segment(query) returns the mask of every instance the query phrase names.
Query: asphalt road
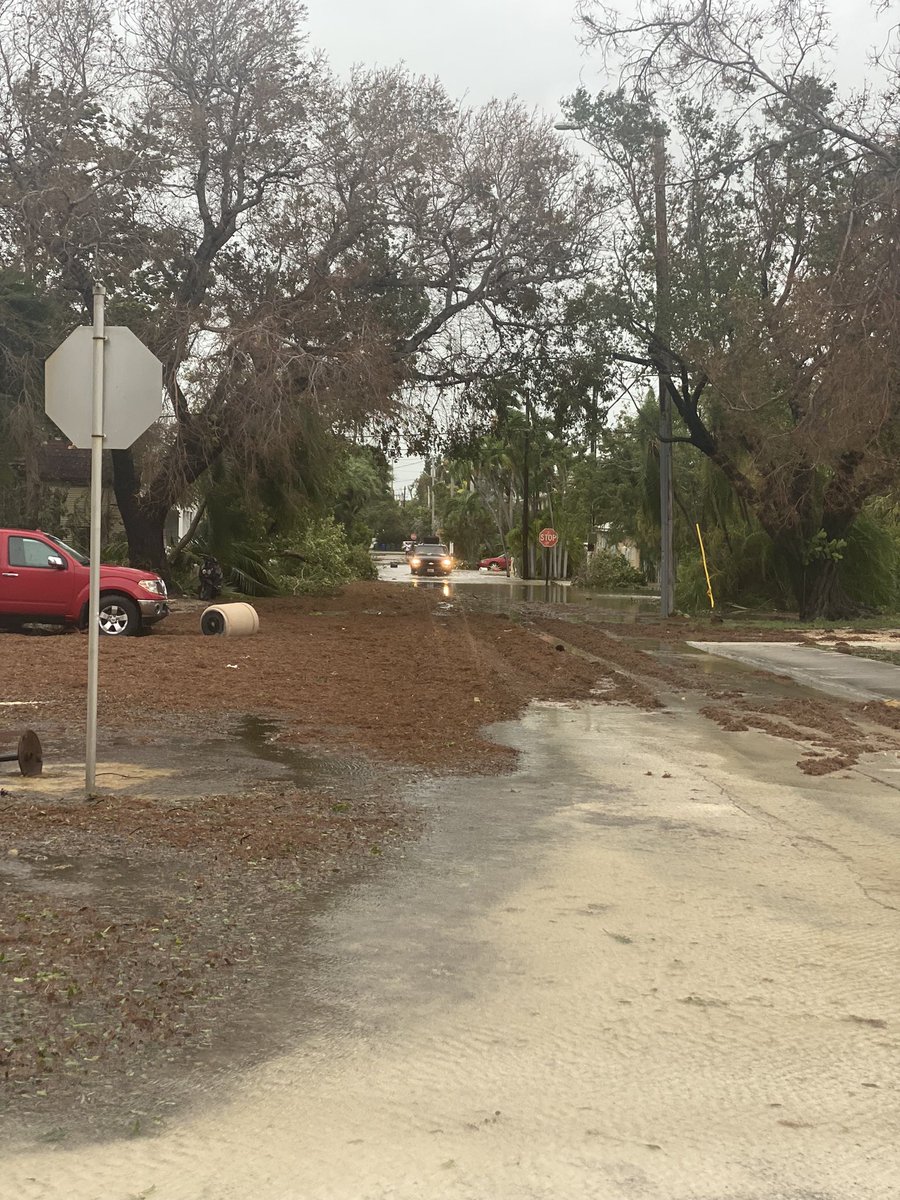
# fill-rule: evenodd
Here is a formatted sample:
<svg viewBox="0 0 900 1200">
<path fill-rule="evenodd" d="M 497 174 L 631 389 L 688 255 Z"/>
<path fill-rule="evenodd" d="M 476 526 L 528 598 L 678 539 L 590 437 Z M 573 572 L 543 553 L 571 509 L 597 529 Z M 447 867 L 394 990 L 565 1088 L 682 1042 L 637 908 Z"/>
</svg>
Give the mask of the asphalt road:
<svg viewBox="0 0 900 1200">
<path fill-rule="evenodd" d="M 506 600 L 560 604 L 587 604 L 614 611 L 657 613 L 660 599 L 652 594 L 630 595 L 622 593 L 610 594 L 589 593 L 572 586 L 569 581 L 553 581 L 546 583 L 540 580 L 524 581 L 515 577 L 510 578 L 503 572 L 454 569 L 448 577 L 417 577 L 412 575 L 404 560 L 399 556 L 378 559 L 379 578 L 387 582 L 438 590 L 447 598 L 457 594 L 475 591 L 491 596 L 499 607 Z"/>
<path fill-rule="evenodd" d="M 809 779 L 794 768 L 795 749 L 759 733 L 735 739 L 686 712 L 643 713 L 609 706 L 536 706 L 501 735 L 525 751 L 517 776 L 425 783 L 413 792 L 431 810 L 431 833 L 340 906 L 317 915 L 296 1003 L 315 1013 L 292 1053 L 227 1082 L 159 1138 L 77 1148 L 50 1147 L 4 1160 L 0 1195 L 18 1200 L 250 1200 L 815 1200 L 895 1200 L 900 1170 L 898 1083 L 900 1076 L 900 879 L 896 870 L 900 812 L 895 790 L 856 773 Z"/>
</svg>

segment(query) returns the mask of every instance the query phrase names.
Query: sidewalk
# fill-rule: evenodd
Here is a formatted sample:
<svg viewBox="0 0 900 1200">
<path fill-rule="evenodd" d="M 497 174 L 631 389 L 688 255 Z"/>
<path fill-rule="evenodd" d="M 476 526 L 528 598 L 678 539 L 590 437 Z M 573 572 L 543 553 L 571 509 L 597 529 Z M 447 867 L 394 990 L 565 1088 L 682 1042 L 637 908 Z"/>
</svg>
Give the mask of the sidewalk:
<svg viewBox="0 0 900 1200">
<path fill-rule="evenodd" d="M 816 648 L 801 644 L 778 643 L 707 642 L 691 641 L 689 645 L 704 652 L 731 659 L 751 667 L 790 677 L 800 684 L 837 696 L 858 701 L 881 700 L 900 700 L 900 668 L 892 664 Z"/>
</svg>

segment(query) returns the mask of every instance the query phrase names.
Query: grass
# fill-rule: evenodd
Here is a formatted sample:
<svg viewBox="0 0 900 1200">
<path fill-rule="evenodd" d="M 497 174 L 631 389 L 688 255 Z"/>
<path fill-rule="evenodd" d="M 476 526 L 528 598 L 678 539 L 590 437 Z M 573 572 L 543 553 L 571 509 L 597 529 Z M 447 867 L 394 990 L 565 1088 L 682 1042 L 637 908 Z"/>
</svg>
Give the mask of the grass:
<svg viewBox="0 0 900 1200">
<path fill-rule="evenodd" d="M 801 621 L 798 617 L 785 614 L 761 613 L 758 617 L 751 611 L 742 610 L 726 612 L 716 609 L 715 615 L 721 616 L 727 624 L 737 627 L 746 626 L 756 629 L 797 630 L 833 632 L 839 630 L 867 631 L 876 630 L 900 630 L 900 613 L 883 613 L 879 615 L 826 621 Z M 684 614 L 696 619 L 712 616 L 710 609 Z"/>
</svg>

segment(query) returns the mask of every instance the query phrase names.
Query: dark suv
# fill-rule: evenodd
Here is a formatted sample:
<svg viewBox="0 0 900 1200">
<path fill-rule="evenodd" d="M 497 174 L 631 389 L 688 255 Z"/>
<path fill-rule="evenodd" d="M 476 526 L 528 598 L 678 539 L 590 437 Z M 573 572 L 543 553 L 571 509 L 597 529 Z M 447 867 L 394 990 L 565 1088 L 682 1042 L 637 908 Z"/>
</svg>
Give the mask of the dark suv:
<svg viewBox="0 0 900 1200">
<path fill-rule="evenodd" d="M 431 544 L 423 543 L 415 546 L 409 557 L 409 563 L 411 574 L 415 576 L 428 575 L 450 575 L 453 565 L 452 560 L 446 547 L 440 544 Z"/>
</svg>

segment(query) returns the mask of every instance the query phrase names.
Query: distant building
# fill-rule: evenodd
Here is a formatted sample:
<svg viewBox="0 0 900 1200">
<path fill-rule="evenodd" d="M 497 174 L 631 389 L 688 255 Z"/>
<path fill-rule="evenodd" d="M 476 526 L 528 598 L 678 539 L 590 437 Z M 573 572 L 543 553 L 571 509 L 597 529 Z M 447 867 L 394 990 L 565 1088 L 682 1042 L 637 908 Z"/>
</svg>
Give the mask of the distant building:
<svg viewBox="0 0 900 1200">
<path fill-rule="evenodd" d="M 18 459 L 12 465 L 18 477 L 30 487 L 40 489 L 40 524 L 50 532 L 58 533 L 77 547 L 86 550 L 90 541 L 91 450 L 75 448 L 66 440 L 56 438 L 36 448 L 30 476 L 24 459 Z M 114 495 L 111 452 L 105 451 L 102 458 L 101 541 L 105 546 L 126 536 Z M 168 544 L 176 542 L 184 536 L 196 512 L 196 505 L 174 507 L 166 518 L 165 539 Z"/>
<path fill-rule="evenodd" d="M 164 530 L 164 538 L 166 545 L 174 545 L 184 537 L 197 513 L 198 504 L 191 504 L 184 506 L 175 506 L 169 513 L 166 519 Z"/>
<path fill-rule="evenodd" d="M 624 539 L 618 542 L 614 541 L 610 531 L 611 527 L 607 525 L 599 526 L 594 529 L 594 539 L 593 544 L 596 549 L 603 549 L 612 550 L 620 554 L 635 570 L 642 570 L 640 550 L 634 542 L 629 539 Z"/>
<path fill-rule="evenodd" d="M 90 540 L 90 510 L 91 450 L 75 448 L 65 440 L 57 439 L 40 445 L 35 449 L 33 462 L 26 464 L 25 459 L 18 459 L 11 465 L 28 490 L 39 489 L 40 497 L 36 507 L 40 514 L 39 523 L 50 532 L 57 533 L 74 543 L 76 547 L 86 549 Z M 102 467 L 101 540 L 105 543 L 124 533 L 113 490 L 112 462 L 109 452 L 104 452 Z"/>
</svg>

